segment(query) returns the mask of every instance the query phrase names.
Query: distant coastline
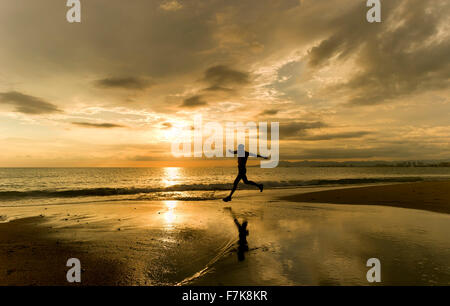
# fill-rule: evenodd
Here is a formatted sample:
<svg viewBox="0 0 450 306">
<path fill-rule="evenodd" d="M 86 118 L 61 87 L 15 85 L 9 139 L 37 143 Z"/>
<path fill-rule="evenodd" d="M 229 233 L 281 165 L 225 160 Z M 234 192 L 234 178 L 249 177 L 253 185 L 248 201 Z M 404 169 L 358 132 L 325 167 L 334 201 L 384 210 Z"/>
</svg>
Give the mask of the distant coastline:
<svg viewBox="0 0 450 306">
<path fill-rule="evenodd" d="M 450 167 L 450 160 L 445 160 L 433 161 L 425 160 L 393 161 L 345 161 L 341 162 L 335 161 L 311 161 L 305 160 L 303 161 L 280 161 L 278 167 Z"/>
</svg>

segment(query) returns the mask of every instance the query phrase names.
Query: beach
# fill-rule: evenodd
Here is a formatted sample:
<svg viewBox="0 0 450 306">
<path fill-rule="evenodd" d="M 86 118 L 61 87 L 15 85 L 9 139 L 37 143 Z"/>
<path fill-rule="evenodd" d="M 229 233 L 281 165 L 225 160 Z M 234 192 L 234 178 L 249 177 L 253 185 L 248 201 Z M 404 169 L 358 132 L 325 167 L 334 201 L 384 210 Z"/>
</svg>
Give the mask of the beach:
<svg viewBox="0 0 450 306">
<path fill-rule="evenodd" d="M 99 202 L 10 206 L 1 207 L 0 228 L 0 285 L 286 285 L 371 285 L 366 278 L 366 261 L 370 258 L 380 258 L 382 270 L 382 285 L 450 285 L 450 249 L 449 180 L 424 182 L 345 187 L 341 186 L 318 186 L 298 188 L 269 189 L 261 193 L 254 190 L 239 190 L 231 203 L 223 203 L 219 198 L 226 195 L 226 191 L 218 192 L 216 198 L 192 201 L 184 200 L 149 200 L 142 201 L 120 200 Z M 81 284 L 68 283 L 66 279 L 66 263 L 69 258 L 79 258 L 82 268 Z M 238 247 L 239 232 L 234 219 L 239 223 L 248 222 L 248 250 Z"/>
<path fill-rule="evenodd" d="M 309 193 L 304 193 L 281 197 L 285 200 L 297 202 L 322 203 L 345 204 L 382 205 L 432 211 L 450 214 L 450 181 L 431 181 L 429 182 L 420 182 L 375 186 L 365 187 L 343 188 L 329 190 Z"/>
</svg>

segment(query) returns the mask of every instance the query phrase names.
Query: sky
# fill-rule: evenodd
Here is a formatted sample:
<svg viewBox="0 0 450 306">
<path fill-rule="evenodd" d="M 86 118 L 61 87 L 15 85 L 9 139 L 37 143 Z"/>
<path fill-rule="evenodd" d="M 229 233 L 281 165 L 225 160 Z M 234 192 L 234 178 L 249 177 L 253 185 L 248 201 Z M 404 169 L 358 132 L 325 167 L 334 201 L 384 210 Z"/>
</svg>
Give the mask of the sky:
<svg viewBox="0 0 450 306">
<path fill-rule="evenodd" d="M 201 114 L 204 122 L 280 122 L 280 159 L 287 160 L 394 160 L 449 159 L 450 137 L 450 2 L 446 0 L 381 0 L 381 23 L 369 23 L 366 19 L 367 6 L 364 0 L 117 0 L 82 0 L 82 23 L 67 23 L 65 0 L 1 0 L 0 5 L 0 167 L 152 166 L 213 165 L 211 160 L 179 160 L 171 155 L 171 143 L 175 136 L 189 128 L 195 115 Z"/>
</svg>

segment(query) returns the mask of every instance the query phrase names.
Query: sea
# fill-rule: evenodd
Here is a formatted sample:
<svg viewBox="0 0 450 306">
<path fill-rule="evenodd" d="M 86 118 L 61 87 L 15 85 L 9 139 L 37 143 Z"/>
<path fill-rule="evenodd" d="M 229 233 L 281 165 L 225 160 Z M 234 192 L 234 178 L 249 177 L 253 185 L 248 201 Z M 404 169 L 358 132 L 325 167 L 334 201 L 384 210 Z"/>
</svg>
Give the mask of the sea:
<svg viewBox="0 0 450 306">
<path fill-rule="evenodd" d="M 229 167 L 202 168 L 198 167 L 180 168 L 175 167 L 161 168 L 152 168 L 0 168 L 0 206 L 18 206 L 52 204 L 58 204 L 130 200 L 134 201 L 147 200 L 172 200 L 199 201 L 223 198 L 226 190 L 230 189 L 237 174 L 237 168 Z M 247 173 L 248 179 L 263 184 L 265 189 L 282 188 L 304 188 L 314 186 L 327 186 L 383 183 L 410 182 L 429 180 L 443 180 L 450 179 L 450 167 L 280 167 L 272 169 L 264 169 L 257 167 L 249 167 Z M 254 186 L 246 185 L 241 182 L 238 189 L 255 189 Z"/>
</svg>

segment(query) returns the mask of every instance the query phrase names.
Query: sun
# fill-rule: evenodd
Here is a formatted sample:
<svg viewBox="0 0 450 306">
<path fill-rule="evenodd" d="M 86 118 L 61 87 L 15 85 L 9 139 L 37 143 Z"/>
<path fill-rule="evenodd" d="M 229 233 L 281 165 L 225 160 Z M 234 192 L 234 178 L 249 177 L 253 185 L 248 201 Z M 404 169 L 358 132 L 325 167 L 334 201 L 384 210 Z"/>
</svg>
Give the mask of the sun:
<svg viewBox="0 0 450 306">
<path fill-rule="evenodd" d="M 181 138 L 186 139 L 190 139 L 191 135 L 191 131 L 190 128 L 186 128 L 187 124 L 186 126 L 173 125 L 169 128 L 167 128 L 162 131 L 162 137 L 165 141 L 172 142 L 176 141 L 176 140 Z"/>
</svg>

